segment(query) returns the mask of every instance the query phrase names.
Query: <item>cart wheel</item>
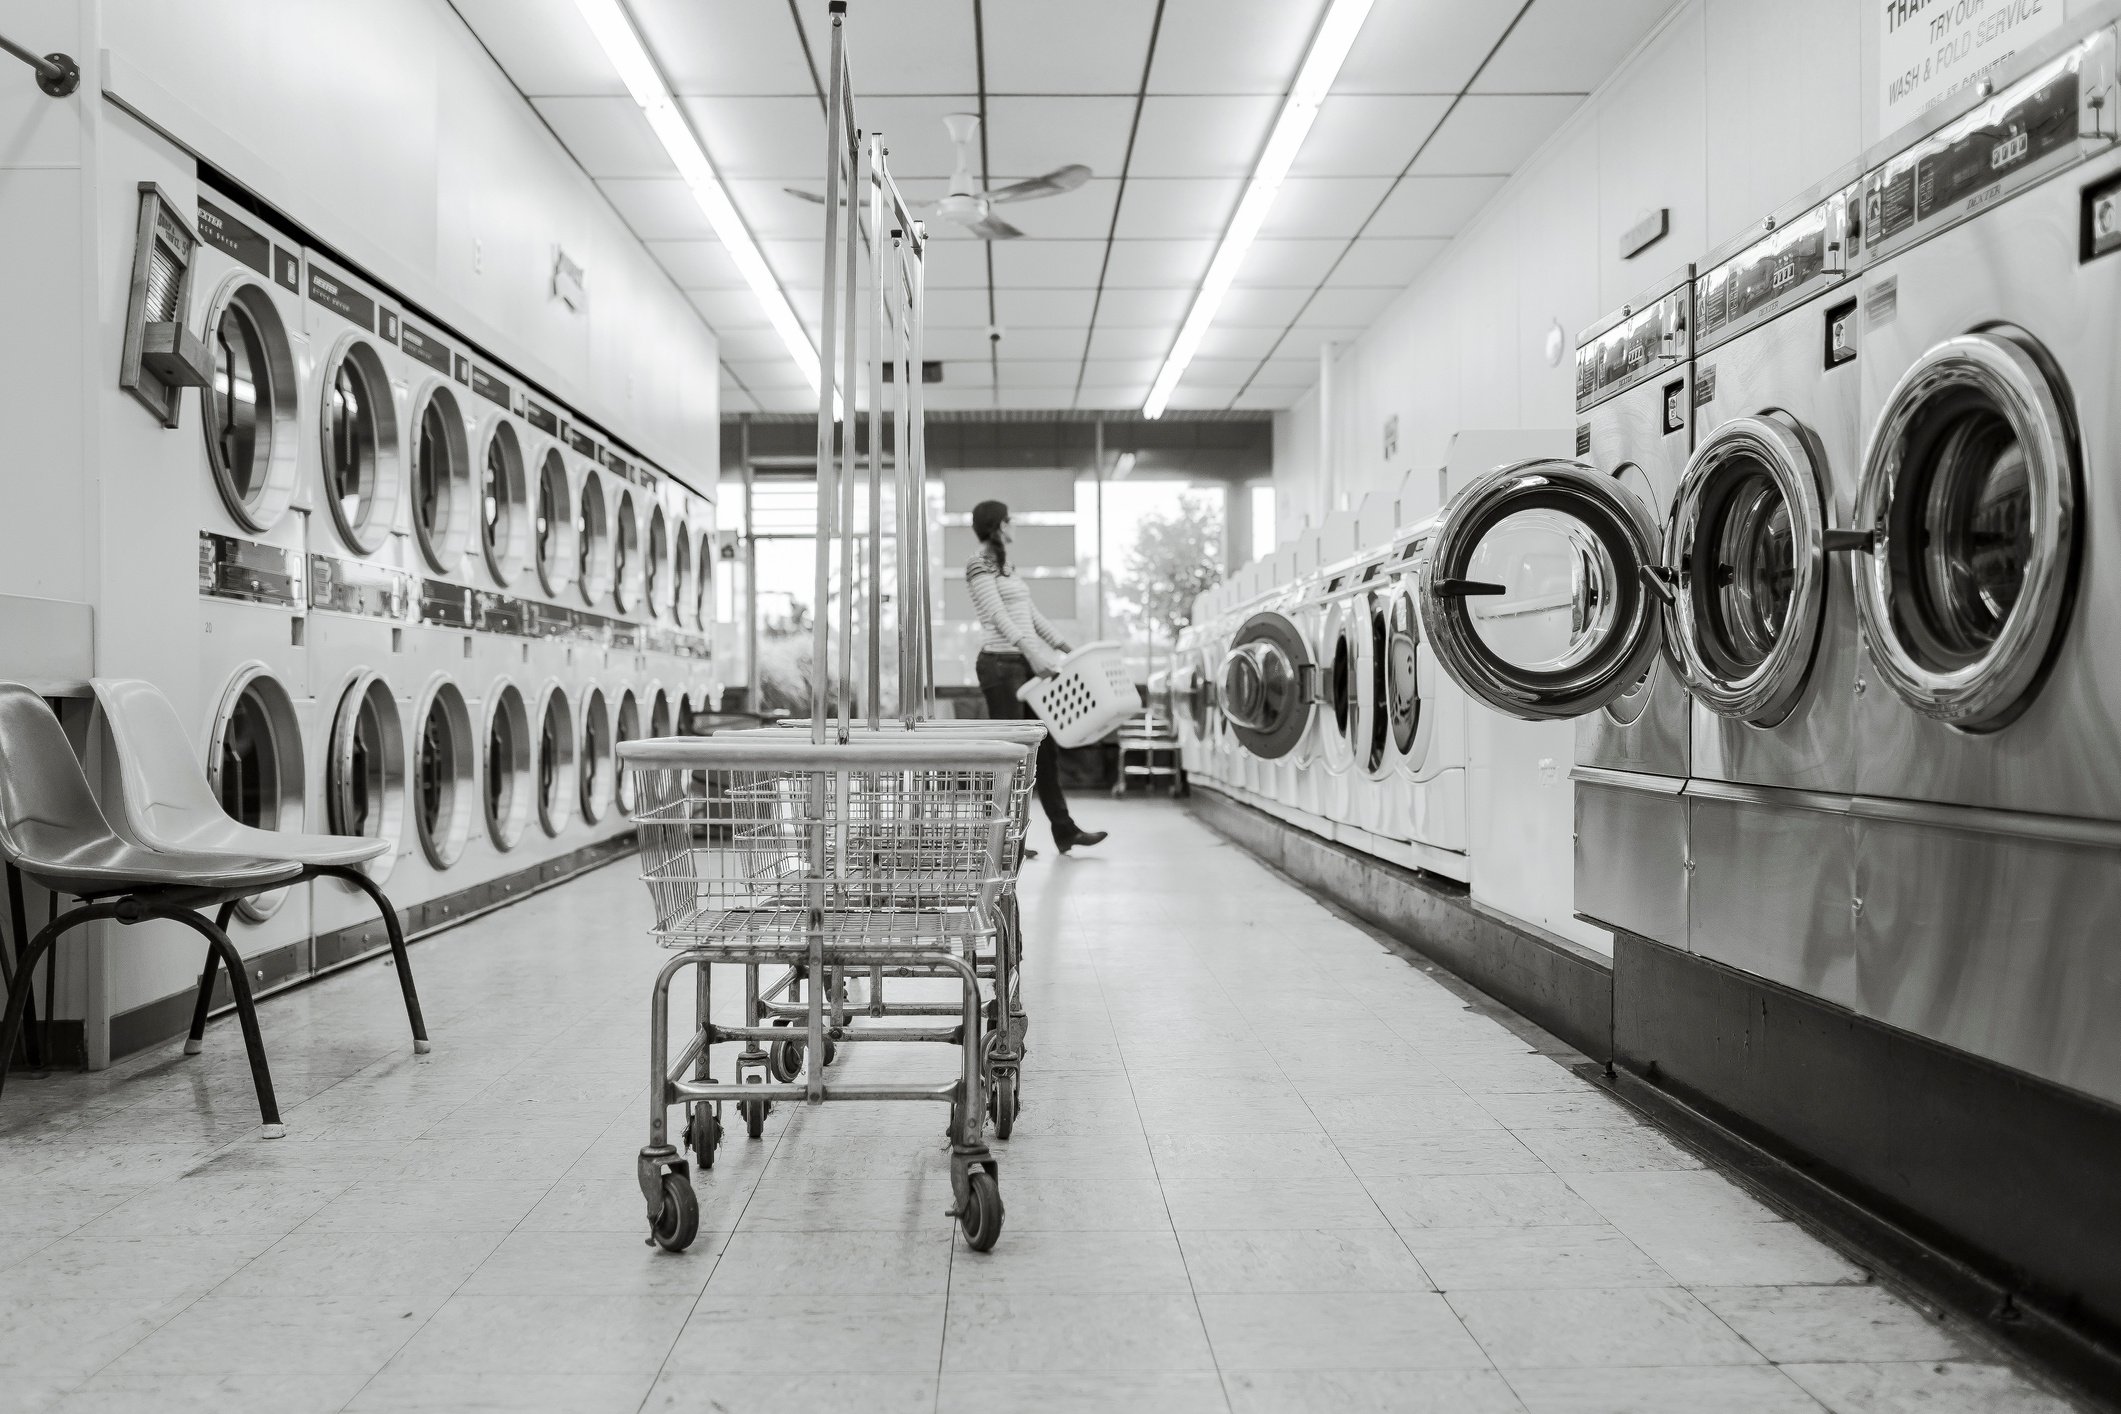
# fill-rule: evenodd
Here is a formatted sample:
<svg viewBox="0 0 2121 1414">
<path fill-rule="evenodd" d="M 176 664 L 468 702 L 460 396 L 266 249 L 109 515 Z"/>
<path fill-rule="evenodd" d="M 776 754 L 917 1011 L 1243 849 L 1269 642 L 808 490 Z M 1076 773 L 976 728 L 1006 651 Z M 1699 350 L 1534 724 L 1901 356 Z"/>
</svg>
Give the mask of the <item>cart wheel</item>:
<svg viewBox="0 0 2121 1414">
<path fill-rule="evenodd" d="M 702 1169 L 712 1169 L 716 1150 L 722 1138 L 722 1127 L 710 1104 L 702 1102 L 693 1106 L 688 1118 L 685 1137 L 687 1145 L 692 1151 Z"/>
<path fill-rule="evenodd" d="M 652 1228 L 652 1237 L 655 1244 L 667 1251 L 678 1252 L 685 1250 L 697 1236 L 700 1209 L 693 1189 L 686 1175 L 667 1171 L 663 1178 L 663 1209 Z"/>
<path fill-rule="evenodd" d="M 835 1063 L 837 1056 L 837 1044 L 828 1037 L 824 1042 L 824 1065 L 828 1067 Z"/>
<path fill-rule="evenodd" d="M 768 1050 L 768 1069 L 776 1081 L 783 1083 L 792 1083 L 802 1074 L 803 1048 L 801 1041 L 792 1041 L 775 1042 Z"/>
<path fill-rule="evenodd" d="M 1004 1209 L 997 1181 L 991 1172 L 981 1168 L 968 1177 L 966 1195 L 959 1214 L 960 1225 L 968 1246 L 976 1251 L 985 1252 L 991 1250 L 1000 1235 L 1004 1219 Z"/>
<path fill-rule="evenodd" d="M 1017 1077 L 1013 1070 L 996 1072 L 988 1093 L 989 1112 L 993 1120 L 995 1138 L 1005 1141 L 1011 1137 L 1014 1121 L 1019 1112 Z"/>
<path fill-rule="evenodd" d="M 746 1100 L 738 1103 L 746 1124 L 747 1133 L 750 1138 L 757 1139 L 762 1137 L 766 1118 L 770 1107 L 770 1102 L 765 1100 Z M 753 1075 L 747 1082 L 753 1084 L 762 1083 L 759 1077 Z"/>
</svg>

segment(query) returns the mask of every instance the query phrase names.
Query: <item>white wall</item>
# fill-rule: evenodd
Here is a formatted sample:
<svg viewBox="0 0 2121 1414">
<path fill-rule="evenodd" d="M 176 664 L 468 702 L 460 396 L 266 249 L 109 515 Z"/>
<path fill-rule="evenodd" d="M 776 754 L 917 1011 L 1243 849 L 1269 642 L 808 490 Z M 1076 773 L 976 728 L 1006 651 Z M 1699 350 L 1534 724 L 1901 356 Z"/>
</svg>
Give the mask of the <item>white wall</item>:
<svg viewBox="0 0 2121 1414">
<path fill-rule="evenodd" d="M 1275 420 L 1277 506 L 1284 534 L 1372 490 L 1395 486 L 1409 469 L 1441 467 L 1451 434 L 1464 428 L 1548 428 L 1574 425 L 1572 350 L 1579 330 L 1863 153 L 1879 106 L 1869 84 L 1875 7 L 1844 0 L 1685 0 L 1360 339 L 1337 352 L 1333 371 L 1336 465 L 1326 474 L 1317 466 L 1317 390 Z M 1660 205 L 1670 210 L 1671 234 L 1631 261 L 1617 255 L 1618 235 Z M 1558 366 L 1544 359 L 1546 331 L 1558 323 L 1565 347 Z M 1399 417 L 1398 456 L 1384 460 L 1382 429 Z"/>
</svg>

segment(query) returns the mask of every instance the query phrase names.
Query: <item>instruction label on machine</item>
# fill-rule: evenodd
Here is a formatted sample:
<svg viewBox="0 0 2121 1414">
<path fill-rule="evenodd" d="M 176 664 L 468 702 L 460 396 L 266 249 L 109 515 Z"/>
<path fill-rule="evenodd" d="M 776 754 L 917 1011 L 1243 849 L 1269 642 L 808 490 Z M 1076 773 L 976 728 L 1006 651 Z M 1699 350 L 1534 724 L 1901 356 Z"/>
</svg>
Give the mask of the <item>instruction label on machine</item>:
<svg viewBox="0 0 2121 1414">
<path fill-rule="evenodd" d="M 1891 133 L 1941 100 L 1979 80 L 1985 74 L 2064 22 L 2066 7 L 2062 0 L 1879 0 L 1882 16 L 1878 49 L 1881 133 Z"/>
</svg>

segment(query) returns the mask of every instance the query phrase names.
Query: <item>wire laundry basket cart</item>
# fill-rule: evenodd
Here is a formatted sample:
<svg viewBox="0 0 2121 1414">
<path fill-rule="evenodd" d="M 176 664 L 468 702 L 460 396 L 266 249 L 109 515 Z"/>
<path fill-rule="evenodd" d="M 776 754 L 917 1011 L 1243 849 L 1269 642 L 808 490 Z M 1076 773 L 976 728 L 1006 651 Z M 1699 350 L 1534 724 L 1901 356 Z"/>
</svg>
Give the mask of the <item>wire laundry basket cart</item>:
<svg viewBox="0 0 2121 1414">
<path fill-rule="evenodd" d="M 1001 740 L 920 735 L 816 745 L 784 736 L 656 740 L 624 743 L 621 758 L 636 775 L 640 859 L 655 909 L 654 936 L 677 953 L 659 971 L 652 995 L 649 1139 L 638 1160 L 653 1242 L 680 1251 L 697 1235 L 699 1212 L 686 1165 L 668 1139 L 668 1109 L 685 1105 L 687 1137 L 708 1136 L 695 1150 L 710 1162 L 724 1104 L 735 1103 L 755 1135 L 773 1101 L 934 1100 L 949 1103 L 954 1215 L 973 1249 L 991 1249 L 1004 1221 L 996 1164 L 985 1143 L 985 1008 L 975 958 L 995 944 L 1013 792 L 1032 750 Z M 758 1074 L 717 1082 L 708 1049 L 719 1040 L 773 1040 L 772 1027 L 716 1025 L 711 1016 L 713 966 L 802 965 L 815 977 L 836 969 L 876 968 L 895 976 L 952 978 L 960 984 L 953 1026 L 870 1028 L 862 1040 L 956 1044 L 961 1053 L 958 1077 L 942 1084 L 827 1084 L 823 1066 L 810 1066 L 801 1080 L 769 1083 Z M 669 1050 L 669 992 L 676 976 L 694 970 L 696 1018 L 689 1041 L 673 1063 Z M 821 1055 L 828 1019 L 827 990 L 812 987 L 804 1011 L 805 1041 Z"/>
</svg>

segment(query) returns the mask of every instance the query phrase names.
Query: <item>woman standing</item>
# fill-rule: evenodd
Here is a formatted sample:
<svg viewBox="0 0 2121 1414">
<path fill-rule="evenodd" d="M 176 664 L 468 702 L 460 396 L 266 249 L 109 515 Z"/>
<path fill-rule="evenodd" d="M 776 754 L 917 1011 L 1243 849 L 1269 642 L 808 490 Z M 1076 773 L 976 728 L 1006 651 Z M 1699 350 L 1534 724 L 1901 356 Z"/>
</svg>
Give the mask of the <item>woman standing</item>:
<svg viewBox="0 0 2121 1414">
<path fill-rule="evenodd" d="M 984 631 L 975 671 L 992 719 L 1013 719 L 1035 716 L 1016 693 L 1033 675 L 1052 676 L 1061 656 L 1073 650 L 1032 604 L 1029 589 L 1008 561 L 1011 538 L 1007 505 L 990 499 L 974 507 L 971 524 L 981 545 L 966 566 L 967 587 Z M 1057 750 L 1049 734 L 1041 741 L 1036 757 L 1036 789 L 1058 848 L 1064 855 L 1078 845 L 1095 845 L 1106 838 L 1106 832 L 1081 830 L 1073 820 L 1060 782 Z"/>
</svg>

